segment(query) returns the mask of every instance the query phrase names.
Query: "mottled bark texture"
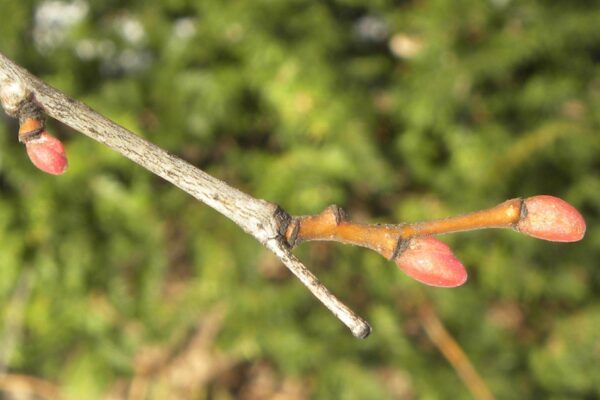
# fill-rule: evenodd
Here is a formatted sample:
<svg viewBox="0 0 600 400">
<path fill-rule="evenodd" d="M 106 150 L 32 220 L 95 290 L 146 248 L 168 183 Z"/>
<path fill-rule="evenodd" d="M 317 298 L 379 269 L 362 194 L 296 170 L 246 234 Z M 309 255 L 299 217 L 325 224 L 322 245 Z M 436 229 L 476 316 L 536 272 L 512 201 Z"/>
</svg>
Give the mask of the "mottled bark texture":
<svg viewBox="0 0 600 400">
<path fill-rule="evenodd" d="M 18 117 L 21 109 L 34 102 L 49 116 L 106 145 L 203 202 L 233 221 L 274 253 L 327 308 L 349 328 L 356 337 L 363 338 L 367 337 L 371 330 L 369 325 L 341 302 L 291 253 L 289 245 L 283 235 L 290 219 L 289 215 L 274 203 L 255 198 L 234 188 L 122 127 L 80 102 L 70 98 L 60 91 L 43 82 L 0 53 L 0 96 L 3 107 L 8 115 Z"/>
</svg>

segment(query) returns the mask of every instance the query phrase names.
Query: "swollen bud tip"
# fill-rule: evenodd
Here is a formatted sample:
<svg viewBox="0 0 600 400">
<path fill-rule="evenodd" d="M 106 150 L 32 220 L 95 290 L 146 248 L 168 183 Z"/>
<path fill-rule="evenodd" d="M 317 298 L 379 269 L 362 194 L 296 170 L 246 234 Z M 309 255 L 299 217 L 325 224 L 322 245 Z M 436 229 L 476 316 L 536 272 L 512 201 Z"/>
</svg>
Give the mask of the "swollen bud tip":
<svg viewBox="0 0 600 400">
<path fill-rule="evenodd" d="M 395 262 L 401 270 L 411 277 L 420 282 L 430 286 L 445 287 L 449 288 L 459 286 L 466 282 L 468 276 L 464 266 L 454 255 L 448 246 L 444 243 L 432 237 L 419 237 L 411 239 L 406 249 L 397 257 Z"/>
<path fill-rule="evenodd" d="M 64 147 L 60 140 L 51 135 L 46 131 L 42 131 L 38 136 L 28 139 L 25 143 L 27 154 L 34 165 L 41 170 L 49 174 L 58 175 L 64 173 L 68 167 L 68 163 Z"/>
<path fill-rule="evenodd" d="M 540 195 L 524 199 L 524 205 L 525 209 L 524 216 L 521 221 L 517 224 L 517 229 L 521 232 L 540 239 L 558 242 L 574 242 L 582 239 L 586 230 L 586 224 L 582 216 L 573 206 L 561 199 L 556 197 L 545 195 Z"/>
</svg>

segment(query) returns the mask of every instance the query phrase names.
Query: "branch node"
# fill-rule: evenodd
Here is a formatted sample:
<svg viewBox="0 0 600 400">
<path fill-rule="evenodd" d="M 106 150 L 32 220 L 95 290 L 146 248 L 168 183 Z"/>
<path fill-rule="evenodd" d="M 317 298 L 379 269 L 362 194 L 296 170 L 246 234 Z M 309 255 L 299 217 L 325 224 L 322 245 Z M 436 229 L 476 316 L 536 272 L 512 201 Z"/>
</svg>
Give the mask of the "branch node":
<svg viewBox="0 0 600 400">
<path fill-rule="evenodd" d="M 6 76 L 0 76 L 0 102 L 6 113 L 10 116 L 15 118 L 19 116 L 19 113 L 24 104 L 28 102 L 32 94 L 22 82 L 17 80 L 11 80 Z"/>
<path fill-rule="evenodd" d="M 527 218 L 528 212 L 524 199 L 520 198 L 519 199 L 520 203 L 519 220 L 513 224 L 513 228 L 517 230 L 518 230 L 518 226 L 519 222 L 524 220 Z"/>
<path fill-rule="evenodd" d="M 293 217 L 290 222 L 286 228 L 284 235 L 287 241 L 287 244 L 292 248 L 299 244 L 302 241 L 298 241 L 298 236 L 300 228 L 300 224 L 302 217 Z"/>
<path fill-rule="evenodd" d="M 27 97 L 20 103 L 20 107 L 18 113 L 19 121 L 21 125 L 28 120 L 32 119 L 34 120 L 43 121 L 45 115 L 43 110 L 40 105 L 36 102 L 33 93 Z"/>
<path fill-rule="evenodd" d="M 392 261 L 396 260 L 408 247 L 410 243 L 411 238 L 410 237 L 406 238 L 399 236 L 396 246 L 389 260 Z"/>
<path fill-rule="evenodd" d="M 329 205 L 321 214 L 321 215 L 326 216 L 333 216 L 334 219 L 335 217 L 335 225 L 339 225 L 343 222 L 347 221 L 347 215 L 344 210 L 340 207 L 336 205 Z"/>
<path fill-rule="evenodd" d="M 41 107 L 34 100 L 31 94 L 25 101 L 21 103 L 18 115 L 20 126 L 18 135 L 20 143 L 27 143 L 33 140 L 38 139 L 45 128 L 45 122 L 44 113 Z"/>
<path fill-rule="evenodd" d="M 277 205 L 273 214 L 273 217 L 278 228 L 278 232 L 279 236 L 285 239 L 287 230 L 289 226 L 292 222 L 292 218 L 284 209 Z"/>
</svg>

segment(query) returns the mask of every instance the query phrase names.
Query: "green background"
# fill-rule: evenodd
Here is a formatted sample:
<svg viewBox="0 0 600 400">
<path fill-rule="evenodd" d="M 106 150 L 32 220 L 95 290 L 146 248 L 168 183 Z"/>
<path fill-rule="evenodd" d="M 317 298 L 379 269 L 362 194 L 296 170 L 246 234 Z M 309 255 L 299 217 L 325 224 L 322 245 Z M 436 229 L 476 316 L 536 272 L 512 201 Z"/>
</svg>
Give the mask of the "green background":
<svg viewBox="0 0 600 400">
<path fill-rule="evenodd" d="M 0 371 L 37 377 L 54 383 L 66 398 L 135 398 L 254 399 L 262 398 L 369 399 L 469 399 L 470 392 L 424 331 L 419 311 L 430 304 L 498 399 L 588 399 L 600 397 L 600 251 L 600 5 L 592 1 L 409 1 L 301 0 L 279 1 L 99 1 L 47 2 L 0 0 L 0 51 L 51 84 L 140 135 L 249 194 L 277 203 L 292 214 L 313 214 L 334 203 L 342 206 L 355 221 L 396 223 L 442 217 L 491 206 L 509 198 L 547 193 L 566 199 L 581 211 L 589 225 L 585 240 L 571 245 L 543 242 L 509 231 L 483 231 L 441 237 L 469 269 L 469 282 L 457 289 L 428 288 L 403 275 L 392 263 L 367 250 L 331 243 L 302 244 L 295 252 L 328 287 L 371 323 L 375 330 L 367 340 L 357 340 L 264 248 L 221 215 L 107 148 L 50 119 L 48 128 L 65 142 L 70 162 L 68 173 L 56 178 L 33 168 L 17 138 L 17 123 L 2 113 L 0 128 Z"/>
</svg>

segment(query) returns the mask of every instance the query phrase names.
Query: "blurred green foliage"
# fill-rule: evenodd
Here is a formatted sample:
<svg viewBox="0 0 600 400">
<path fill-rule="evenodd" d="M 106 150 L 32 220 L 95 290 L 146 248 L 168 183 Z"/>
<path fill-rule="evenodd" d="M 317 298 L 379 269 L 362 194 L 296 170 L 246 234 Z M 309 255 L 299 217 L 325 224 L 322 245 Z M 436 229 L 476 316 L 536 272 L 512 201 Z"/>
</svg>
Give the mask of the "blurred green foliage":
<svg viewBox="0 0 600 400">
<path fill-rule="evenodd" d="M 248 193 L 277 203 L 293 214 L 316 213 L 335 202 L 361 221 L 396 222 L 435 218 L 486 207 L 514 197 L 549 193 L 566 199 L 582 211 L 589 225 L 585 240 L 575 244 L 551 244 L 509 232 L 488 231 L 444 237 L 471 272 L 466 286 L 451 290 L 424 287 L 401 274 L 392 263 L 364 250 L 327 243 L 302 245 L 296 252 L 337 295 L 370 320 L 375 332 L 365 341 L 356 340 L 261 246 L 220 215 L 108 149 L 51 120 L 48 127 L 65 141 L 71 165 L 66 175 L 54 178 L 33 168 L 16 138 L 17 124 L 2 114 L 0 153 L 0 369 L 49 379 L 73 398 L 99 398 L 136 374 L 136 358 L 144 348 L 178 344 L 215 306 L 227 311 L 210 350 L 236 359 L 235 379 L 216 374 L 201 389 L 196 398 L 243 398 L 255 367 L 268 366 L 276 382 L 299 382 L 304 396 L 321 399 L 470 398 L 469 392 L 420 327 L 416 309 L 429 301 L 498 398 L 592 399 L 600 396 L 600 274 L 596 268 L 600 253 L 600 7 L 589 1 L 391 1 L 328 0 L 258 1 L 26 1 L 0 0 L 0 50 L 41 78 L 139 134 Z"/>
</svg>

